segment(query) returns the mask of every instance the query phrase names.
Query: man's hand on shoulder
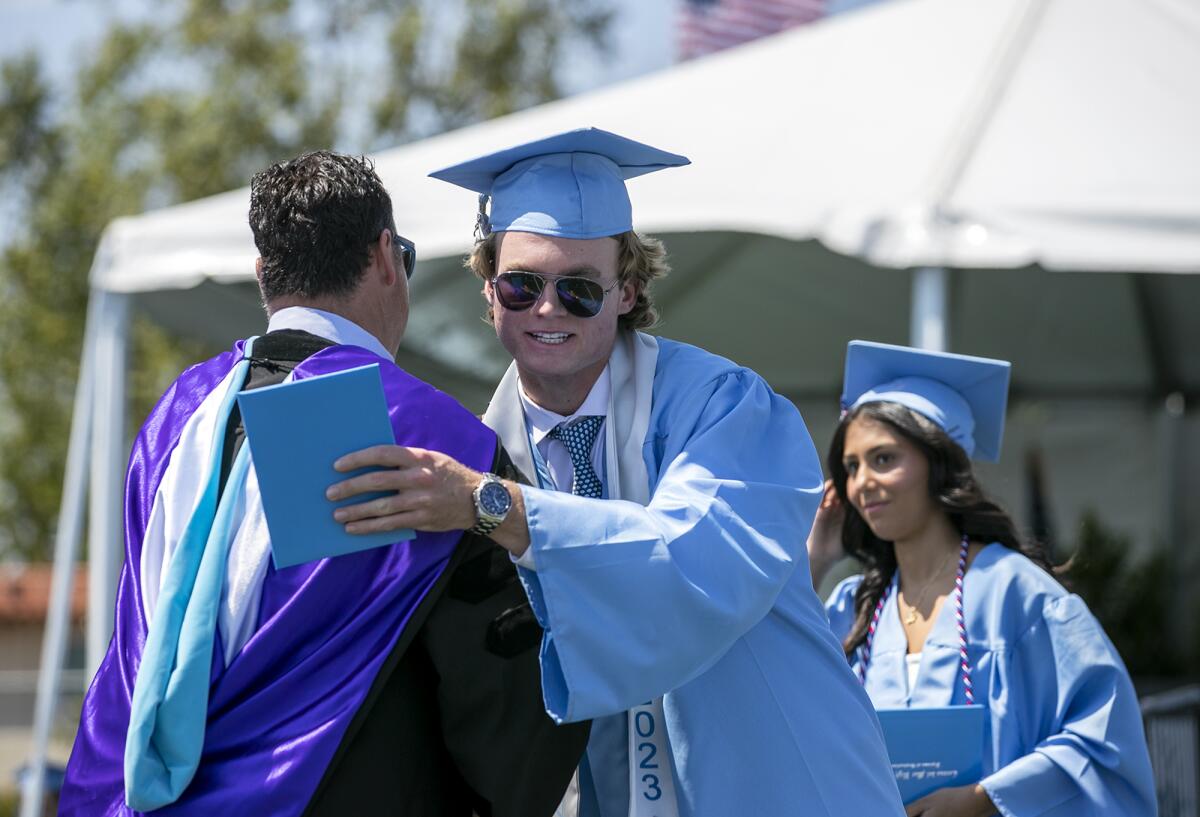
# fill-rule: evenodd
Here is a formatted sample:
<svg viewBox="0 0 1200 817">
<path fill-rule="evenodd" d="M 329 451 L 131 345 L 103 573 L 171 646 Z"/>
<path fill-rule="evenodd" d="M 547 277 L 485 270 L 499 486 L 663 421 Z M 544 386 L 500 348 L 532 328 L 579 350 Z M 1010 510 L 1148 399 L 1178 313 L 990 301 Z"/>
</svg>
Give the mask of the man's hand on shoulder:
<svg viewBox="0 0 1200 817">
<path fill-rule="evenodd" d="M 364 468 L 380 468 L 335 484 L 327 490 L 327 497 L 334 502 L 365 493 L 388 492 L 390 495 L 336 509 L 334 516 L 351 534 L 368 533 L 405 528 L 428 531 L 466 530 L 476 523 L 472 492 L 482 475 L 443 453 L 430 450 L 391 445 L 383 445 L 356 451 L 341 458 L 333 465 L 337 471 L 345 473 Z"/>
<path fill-rule="evenodd" d="M 384 492 L 389 495 L 338 508 L 333 515 L 352 534 L 365 534 L 406 528 L 432 532 L 469 529 L 477 523 L 473 493 L 482 478 L 481 474 L 442 452 L 394 445 L 382 445 L 356 451 L 337 460 L 334 465 L 337 471 L 346 473 L 365 468 L 380 468 L 329 486 L 326 497 L 335 502 L 363 494 Z M 518 556 L 527 548 L 529 540 L 521 493 L 516 484 L 505 481 L 514 503 L 505 520 L 489 537 Z"/>
</svg>

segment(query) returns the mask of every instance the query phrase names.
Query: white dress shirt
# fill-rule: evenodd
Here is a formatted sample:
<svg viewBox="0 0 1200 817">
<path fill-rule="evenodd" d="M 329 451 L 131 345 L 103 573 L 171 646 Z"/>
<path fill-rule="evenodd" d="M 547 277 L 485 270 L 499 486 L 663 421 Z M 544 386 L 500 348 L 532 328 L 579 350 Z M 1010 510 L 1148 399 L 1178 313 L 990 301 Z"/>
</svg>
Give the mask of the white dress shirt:
<svg viewBox="0 0 1200 817">
<path fill-rule="evenodd" d="M 394 355 L 389 352 L 380 340 L 357 324 L 337 314 L 309 307 L 294 306 L 282 309 L 270 316 L 267 332 L 289 329 L 304 331 L 342 345 L 349 345 L 364 348 L 388 360 L 394 360 Z"/>
<path fill-rule="evenodd" d="M 607 418 L 610 401 L 610 373 L 607 365 L 579 408 L 570 415 L 564 416 L 540 406 L 531 399 L 518 380 L 518 392 L 532 443 L 536 447 L 549 472 L 553 485 L 546 487 L 561 491 L 570 492 L 573 483 L 574 469 L 568 449 L 562 441 L 548 435 L 559 424 L 586 416 L 599 416 Z M 598 430 L 591 454 L 592 467 L 603 483 L 605 479 L 605 443 L 604 422 Z M 514 559 L 515 563 L 529 569 L 535 569 L 533 551 L 530 547 L 520 558 Z M 529 478 L 537 478 L 532 473 Z"/>
<path fill-rule="evenodd" d="M 537 405 L 527 394 L 518 381 L 518 390 L 527 424 L 531 433 L 531 443 L 537 447 L 555 485 L 547 486 L 560 491 L 570 492 L 573 483 L 574 469 L 567 446 L 561 440 L 548 436 L 557 425 L 587 416 L 607 417 L 610 393 L 610 379 L 609 370 L 606 366 L 579 408 L 571 414 L 564 416 Z M 593 468 L 602 481 L 604 477 L 604 427 L 603 422 L 596 436 L 591 455 Z"/>
<path fill-rule="evenodd" d="M 913 693 L 921 665 L 922 653 L 907 653 L 905 657 L 907 688 L 910 695 Z"/>
</svg>

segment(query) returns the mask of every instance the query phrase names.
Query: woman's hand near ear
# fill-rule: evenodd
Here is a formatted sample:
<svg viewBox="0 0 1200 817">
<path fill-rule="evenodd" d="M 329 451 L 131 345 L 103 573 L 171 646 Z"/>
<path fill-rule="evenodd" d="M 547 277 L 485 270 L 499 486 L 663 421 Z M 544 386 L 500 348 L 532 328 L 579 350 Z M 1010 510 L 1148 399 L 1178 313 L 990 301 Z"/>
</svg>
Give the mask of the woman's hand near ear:
<svg viewBox="0 0 1200 817">
<path fill-rule="evenodd" d="M 845 518 L 845 509 L 834 487 L 832 480 L 826 480 L 823 496 L 816 513 L 812 527 L 807 540 L 807 550 L 814 589 L 818 588 L 831 567 L 845 556 L 842 540 L 842 534 Z"/>
</svg>

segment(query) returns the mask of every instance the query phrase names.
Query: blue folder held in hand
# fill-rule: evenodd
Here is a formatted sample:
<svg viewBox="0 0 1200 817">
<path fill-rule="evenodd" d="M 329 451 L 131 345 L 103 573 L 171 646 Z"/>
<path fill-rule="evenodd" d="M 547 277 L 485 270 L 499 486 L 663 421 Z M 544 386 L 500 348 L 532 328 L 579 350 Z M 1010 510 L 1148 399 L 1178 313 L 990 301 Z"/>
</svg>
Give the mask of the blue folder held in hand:
<svg viewBox="0 0 1200 817">
<path fill-rule="evenodd" d="M 982 778 L 983 731 L 985 710 L 982 705 L 930 708 L 878 709 L 877 713 L 883 729 L 887 748 L 902 800 L 906 805 L 938 789 L 975 783 Z"/>
<path fill-rule="evenodd" d="M 370 500 L 383 494 L 364 494 L 335 504 L 325 497 L 325 490 L 332 484 L 370 469 L 343 474 L 332 468 L 336 459 L 353 451 L 375 445 L 395 443 L 377 364 L 241 392 L 238 401 L 260 489 L 276 569 L 391 544 L 415 537 L 411 530 L 352 536 L 332 516 L 336 507 Z"/>
</svg>

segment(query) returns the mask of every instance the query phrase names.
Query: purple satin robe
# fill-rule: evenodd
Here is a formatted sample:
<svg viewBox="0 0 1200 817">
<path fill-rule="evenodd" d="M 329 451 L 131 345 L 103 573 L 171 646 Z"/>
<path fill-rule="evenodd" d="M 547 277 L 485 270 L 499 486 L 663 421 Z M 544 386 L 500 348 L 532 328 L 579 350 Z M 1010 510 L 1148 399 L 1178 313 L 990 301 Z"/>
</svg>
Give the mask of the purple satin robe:
<svg viewBox="0 0 1200 817">
<path fill-rule="evenodd" d="M 152 813 L 172 817 L 250 814 L 262 817 L 300 814 L 311 798 L 347 728 L 411 616 L 445 568 L 461 533 L 420 533 L 411 541 L 279 570 L 269 569 L 263 586 L 257 630 L 227 668 L 222 665 L 220 644 L 216 647 L 203 752 L 197 774 L 178 801 Z M 145 422 L 133 446 L 126 482 L 125 531 L 126 558 L 119 578 L 114 634 L 105 657 L 85 697 L 80 723 L 60 799 L 60 816 L 99 817 L 137 814 L 125 806 L 123 758 L 135 677 L 147 634 L 138 574 L 142 544 L 156 493 L 182 429 L 204 399 L 242 358 L 242 341 L 232 350 L 188 369 L 164 394 Z M 379 362 L 395 438 L 398 444 L 442 451 L 477 470 L 489 470 L 496 450 L 496 436 L 453 399 L 358 346 L 332 346 L 311 356 L 294 370 L 295 380 Z"/>
</svg>

